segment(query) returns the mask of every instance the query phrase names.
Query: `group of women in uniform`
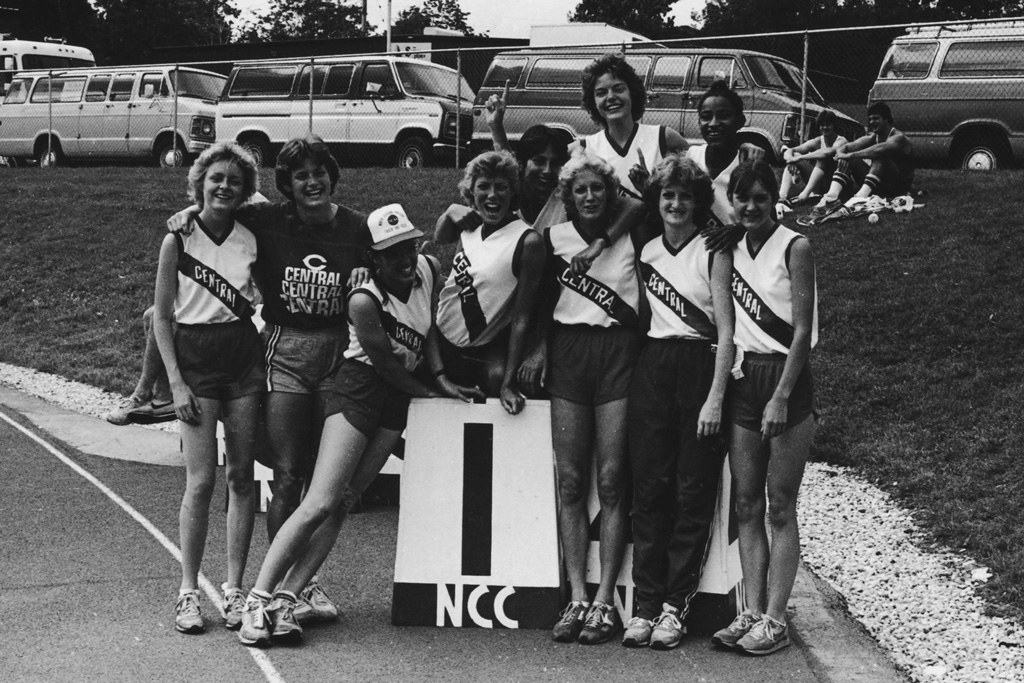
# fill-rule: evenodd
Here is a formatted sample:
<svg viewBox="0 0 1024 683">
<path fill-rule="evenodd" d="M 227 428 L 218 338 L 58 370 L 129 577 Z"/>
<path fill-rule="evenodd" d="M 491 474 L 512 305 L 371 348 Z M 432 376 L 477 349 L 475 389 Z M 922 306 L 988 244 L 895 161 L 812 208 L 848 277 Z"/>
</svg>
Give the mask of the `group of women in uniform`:
<svg viewBox="0 0 1024 683">
<path fill-rule="evenodd" d="M 197 227 L 168 235 L 161 252 L 156 301 L 158 342 L 168 370 L 185 444 L 187 480 L 181 515 L 183 578 L 175 615 L 179 631 L 203 630 L 196 583 L 212 493 L 216 419 L 226 421 L 229 489 L 228 580 L 223 586 L 225 623 L 249 646 L 300 636 L 304 616 L 331 616 L 334 609 L 314 580 L 349 510 L 383 465 L 403 431 L 410 396 L 496 397 L 511 415 L 523 410 L 525 395 L 550 397 L 560 539 L 571 598 L 552 632 L 556 641 L 592 644 L 608 641 L 622 628 L 613 599 L 632 513 L 633 573 L 639 611 L 625 624 L 624 646 L 666 649 L 678 646 L 706 556 L 723 459 L 730 450 L 747 605 L 713 643 L 763 655 L 789 644 L 784 612 L 799 556 L 795 499 L 813 431 L 813 402 L 808 356 L 816 340 L 814 269 L 808 241 L 775 220 L 778 186 L 774 171 L 739 143 L 743 103 L 723 82 L 715 83 L 697 104 L 704 145 L 689 148 L 677 131 L 639 123 L 646 99 L 641 81 L 622 56 L 608 55 L 592 63 L 583 74 L 583 103 L 602 131 L 575 142 L 542 125 L 526 131 L 513 154 L 500 149 L 472 159 L 459 186 L 464 206 L 448 208 L 435 227 L 434 242 L 458 242 L 449 277 L 442 282 L 438 262 L 416 248 L 422 235 L 396 203 L 362 216 L 331 201 L 339 169 L 324 144 L 314 139 L 292 140 L 277 159 L 276 182 L 287 203 L 244 203 L 257 189 L 252 159 L 233 143 L 219 143 L 198 158 L 189 177 L 197 205 L 171 223 Z M 246 596 L 240 585 L 253 524 L 252 490 L 246 483 L 264 388 L 263 411 L 276 476 L 297 479 L 294 498 L 287 495 L 256 583 Z M 601 512 L 597 592 L 587 591 L 588 494 L 593 466 Z M 262 349 L 249 320 L 254 279 L 265 300 Z M 497 148 L 505 147 L 500 98 L 488 104 Z M 766 486 L 773 534 L 770 547 L 765 532 Z M 306 454 L 319 443 L 312 473 Z"/>
</svg>

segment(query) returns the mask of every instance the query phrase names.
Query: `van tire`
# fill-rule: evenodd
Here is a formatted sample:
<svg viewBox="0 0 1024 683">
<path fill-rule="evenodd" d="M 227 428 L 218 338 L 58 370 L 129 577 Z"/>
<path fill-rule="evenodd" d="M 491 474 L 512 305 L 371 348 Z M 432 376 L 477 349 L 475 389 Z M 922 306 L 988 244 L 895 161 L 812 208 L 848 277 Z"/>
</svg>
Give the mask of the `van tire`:
<svg viewBox="0 0 1024 683">
<path fill-rule="evenodd" d="M 1006 168 L 1009 164 L 1009 153 L 1006 143 L 997 134 L 982 132 L 969 134 L 956 144 L 953 158 L 958 161 L 962 170 L 969 171 L 992 171 Z"/>
<path fill-rule="evenodd" d="M 61 148 L 59 141 L 55 139 L 52 142 L 48 151 L 46 140 L 44 139 L 37 144 L 36 160 L 40 168 L 58 167 L 66 165 L 66 161 Z"/>
<path fill-rule="evenodd" d="M 186 165 L 187 156 L 184 147 L 180 142 L 176 147 L 172 142 L 162 142 L 157 146 L 156 161 L 161 168 L 176 168 Z"/>
<path fill-rule="evenodd" d="M 257 167 L 262 167 L 269 166 L 272 161 L 272 155 L 269 147 L 269 143 L 258 137 L 250 137 L 239 140 L 239 144 L 253 157 Z"/>
<path fill-rule="evenodd" d="M 396 165 L 400 168 L 417 168 L 429 166 L 430 156 L 430 144 L 428 140 L 422 136 L 414 135 L 396 142 Z"/>
</svg>

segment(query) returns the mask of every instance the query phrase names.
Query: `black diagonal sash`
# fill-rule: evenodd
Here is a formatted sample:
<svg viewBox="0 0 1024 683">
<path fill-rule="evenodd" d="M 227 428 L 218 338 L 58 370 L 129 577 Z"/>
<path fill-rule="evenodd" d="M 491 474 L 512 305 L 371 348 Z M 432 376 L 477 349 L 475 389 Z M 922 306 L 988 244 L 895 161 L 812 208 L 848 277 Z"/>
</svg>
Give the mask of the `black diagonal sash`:
<svg viewBox="0 0 1024 683">
<path fill-rule="evenodd" d="M 179 255 L 178 271 L 204 288 L 220 301 L 239 318 L 250 318 L 254 313 L 254 309 L 250 301 L 239 291 L 218 273 L 181 249 Z"/>
<path fill-rule="evenodd" d="M 424 336 L 412 328 L 400 322 L 390 313 L 381 309 L 381 319 L 382 325 L 388 337 L 416 354 L 420 354 L 422 350 L 424 342 Z"/>
<path fill-rule="evenodd" d="M 711 339 L 717 336 L 717 328 L 704 311 L 681 294 L 649 264 L 641 262 L 640 269 L 645 287 L 654 297 L 665 305 L 685 323 L 703 337 Z"/>
<path fill-rule="evenodd" d="M 763 331 L 786 348 L 792 346 L 794 331 L 793 326 L 781 319 L 756 293 L 734 268 L 732 274 L 732 286 L 733 296 L 737 306 L 743 309 L 751 320 Z"/>
<path fill-rule="evenodd" d="M 581 275 L 572 274 L 569 264 L 564 258 L 554 256 L 559 267 L 558 283 L 577 293 L 602 309 L 605 313 L 625 327 L 636 327 L 639 323 L 638 314 L 632 307 L 607 285 L 585 274 Z"/>
<path fill-rule="evenodd" d="M 464 251 L 459 251 L 454 256 L 452 266 L 455 277 L 454 281 L 460 288 L 459 295 L 463 317 L 470 340 L 475 340 L 483 333 L 488 325 L 475 288 L 473 279 L 469 272 L 470 262 Z"/>
</svg>

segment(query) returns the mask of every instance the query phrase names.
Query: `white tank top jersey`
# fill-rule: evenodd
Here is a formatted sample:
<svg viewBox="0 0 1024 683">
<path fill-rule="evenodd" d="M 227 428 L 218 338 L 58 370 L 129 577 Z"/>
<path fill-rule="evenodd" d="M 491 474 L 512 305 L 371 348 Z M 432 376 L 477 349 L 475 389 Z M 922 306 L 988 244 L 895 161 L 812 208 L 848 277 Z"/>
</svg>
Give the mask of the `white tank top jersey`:
<svg viewBox="0 0 1024 683">
<path fill-rule="evenodd" d="M 370 295 L 378 305 L 381 322 L 391 344 L 393 354 L 407 370 L 412 371 L 422 356 L 427 336 L 433 321 L 431 306 L 432 294 L 437 275 L 427 256 L 419 255 L 416 272 L 419 284 L 411 289 L 408 300 L 404 302 L 389 292 L 386 301 L 377 283 L 372 280 L 356 288 L 348 295 L 348 299 L 360 292 Z M 350 319 L 348 326 L 349 345 L 344 354 L 345 358 L 372 365 L 371 360 L 363 350 Z"/>
<path fill-rule="evenodd" d="M 642 188 L 636 187 L 629 178 L 629 170 L 640 162 L 637 150 L 642 150 L 648 171 L 652 169 L 664 157 L 667 147 L 664 126 L 641 124 L 634 124 L 633 134 L 624 147 L 620 147 L 608 137 L 606 129 L 585 137 L 582 141 L 583 146 L 592 151 L 612 166 L 619 181 L 623 193 L 638 199 L 642 198 Z"/>
<path fill-rule="evenodd" d="M 449 342 L 460 348 L 484 345 L 491 341 L 501 332 L 511 319 L 518 278 L 513 271 L 513 261 L 517 248 L 531 227 L 522 220 L 515 220 L 483 238 L 483 226 L 460 234 L 460 250 L 454 255 L 451 272 L 440 294 L 437 317 L 437 325 L 440 332 Z"/>
<path fill-rule="evenodd" d="M 732 280 L 736 324 L 735 341 L 737 348 L 745 352 L 787 354 L 792 343 L 793 323 L 791 280 L 788 262 L 789 251 L 793 243 L 804 236 L 780 224 L 776 224 L 774 230 L 756 254 L 751 253 L 747 238 L 742 239 L 735 247 Z M 816 346 L 818 338 L 817 292 L 815 284 L 811 340 L 811 349 Z"/>
<path fill-rule="evenodd" d="M 584 276 L 573 275 L 568 267 L 573 257 L 588 245 L 588 241 L 581 235 L 572 222 L 567 222 L 552 227 L 545 235 L 548 245 L 549 257 L 553 262 L 560 293 L 552 316 L 556 322 L 572 325 L 581 324 L 602 327 L 623 326 L 634 327 L 638 324 L 639 288 L 635 266 L 635 250 L 631 236 L 627 233 L 603 251 Z"/>
<path fill-rule="evenodd" d="M 707 250 L 699 232 L 695 232 L 685 243 L 675 250 L 669 246 L 662 235 L 648 242 L 642 250 L 640 267 L 641 277 L 651 310 L 651 323 L 648 337 L 658 339 L 718 339 L 711 290 L 711 268 L 714 255 Z"/>
<path fill-rule="evenodd" d="M 251 317 L 255 292 L 252 283 L 252 268 L 257 256 L 256 238 L 248 229 L 236 222 L 219 238 L 212 237 L 207 228 L 197 217 L 195 221 L 196 227 L 190 235 L 176 234 L 179 259 L 174 314 L 175 321 L 180 324 L 195 325 L 225 323 Z"/>
<path fill-rule="evenodd" d="M 712 206 L 712 213 L 715 219 L 722 225 L 729 225 L 738 222 L 728 196 L 728 185 L 732 173 L 739 163 L 739 155 L 737 154 L 726 168 L 716 177 L 712 179 L 714 199 Z M 707 148 L 707 144 L 690 147 L 686 153 L 687 157 L 694 161 L 707 173 L 708 169 L 705 159 Z"/>
</svg>

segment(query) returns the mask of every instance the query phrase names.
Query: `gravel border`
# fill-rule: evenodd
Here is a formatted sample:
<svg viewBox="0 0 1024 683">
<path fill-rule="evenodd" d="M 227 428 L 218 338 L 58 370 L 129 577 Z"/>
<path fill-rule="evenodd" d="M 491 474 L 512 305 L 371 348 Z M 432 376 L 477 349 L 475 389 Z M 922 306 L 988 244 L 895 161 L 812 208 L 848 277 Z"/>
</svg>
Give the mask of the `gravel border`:
<svg viewBox="0 0 1024 683">
<path fill-rule="evenodd" d="M 845 598 L 849 611 L 911 679 L 922 683 L 1024 683 L 1024 624 L 1006 618 L 986 616 L 975 586 L 989 579 L 991 572 L 963 554 L 931 548 L 909 512 L 899 507 L 887 494 L 853 475 L 849 470 L 811 462 L 807 468 L 799 500 L 803 562 Z M 0 383 L 75 411 L 100 418 L 124 400 L 122 396 L 50 374 L 0 363 Z M 177 433 L 177 421 L 147 427 Z"/>
</svg>

